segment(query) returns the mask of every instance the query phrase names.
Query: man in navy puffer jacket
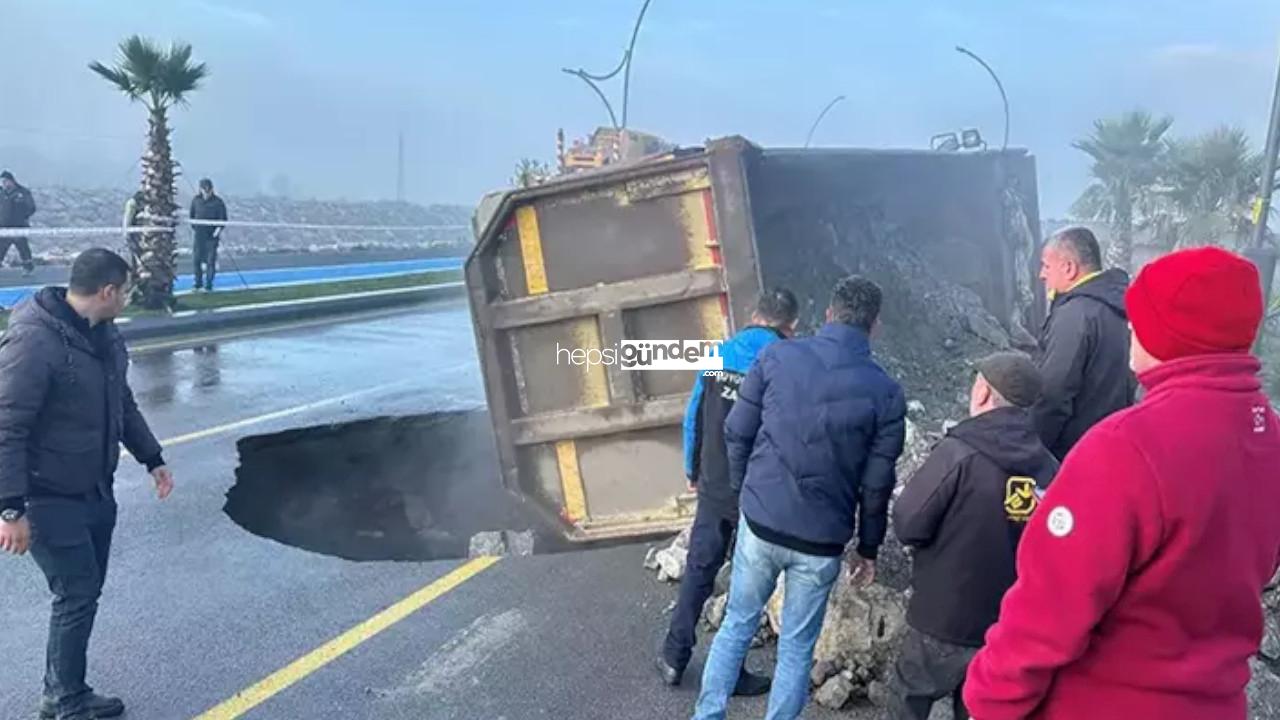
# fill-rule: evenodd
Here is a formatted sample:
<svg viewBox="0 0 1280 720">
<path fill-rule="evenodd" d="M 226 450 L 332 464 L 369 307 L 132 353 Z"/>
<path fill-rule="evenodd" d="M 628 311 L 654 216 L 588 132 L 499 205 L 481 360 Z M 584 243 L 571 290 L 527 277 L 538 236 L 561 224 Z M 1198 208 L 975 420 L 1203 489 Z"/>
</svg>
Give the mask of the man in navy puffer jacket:
<svg viewBox="0 0 1280 720">
<path fill-rule="evenodd" d="M 875 557 L 886 533 L 888 504 L 895 481 L 894 467 L 905 440 L 905 403 L 902 388 L 871 359 L 869 336 L 878 319 L 882 295 L 877 284 L 857 276 L 841 280 L 834 289 L 825 324 L 816 336 L 769 345 L 760 355 L 740 387 L 738 399 L 725 424 L 731 485 L 741 488 L 741 511 L 727 612 L 707 659 L 695 717 L 699 720 L 722 719 L 744 657 L 779 575 L 785 571 L 785 596 L 777 661 L 767 718 L 785 720 L 798 717 L 808 698 L 813 651 L 824 619 L 828 595 L 840 572 L 841 557 L 857 526 L 859 559 L 851 574 L 860 583 L 874 578 Z"/>
</svg>

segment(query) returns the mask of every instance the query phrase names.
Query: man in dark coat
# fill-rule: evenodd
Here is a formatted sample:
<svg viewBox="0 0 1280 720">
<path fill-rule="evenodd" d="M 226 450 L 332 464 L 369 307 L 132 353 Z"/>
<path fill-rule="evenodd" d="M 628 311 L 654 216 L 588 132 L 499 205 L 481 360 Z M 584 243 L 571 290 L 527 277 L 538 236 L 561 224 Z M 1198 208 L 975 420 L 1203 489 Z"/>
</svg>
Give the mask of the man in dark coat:
<svg viewBox="0 0 1280 720">
<path fill-rule="evenodd" d="M 913 549 L 912 593 L 907 618 L 909 629 L 890 680 L 889 714 L 892 720 L 927 720 L 936 701 L 950 696 L 957 720 L 968 718 L 961 696 L 964 675 L 986 632 L 997 620 L 1001 598 L 1014 582 L 1016 549 L 1023 530 L 1058 468 L 1058 462 L 1038 438 L 1029 409 L 1042 392 L 1040 374 L 1030 359 L 1018 353 L 999 353 L 981 360 L 970 394 L 970 418 L 951 429 L 904 488 L 893 509 L 893 527 L 904 546 Z"/>
<path fill-rule="evenodd" d="M 0 550 L 21 555 L 29 548 L 54 594 L 41 717 L 68 720 L 115 717 L 125 710 L 121 700 L 97 695 L 86 683 L 86 653 L 105 576 L 116 515 L 113 480 L 122 445 L 150 471 L 162 500 L 173 488 L 173 479 L 162 458 L 161 448 L 138 409 L 126 378 L 127 352 L 113 321 L 127 305 L 131 285 L 129 263 L 109 250 L 95 248 L 75 258 L 68 288 L 47 287 L 16 307 L 0 345 Z"/>
<path fill-rule="evenodd" d="M 740 385 L 759 353 L 770 344 L 793 334 L 797 322 L 798 304 L 794 295 L 784 288 L 764 291 L 758 300 L 749 325 L 720 346 L 724 368 L 699 377 L 691 395 L 684 422 L 685 473 L 690 486 L 697 491 L 698 502 L 689 542 L 688 560 L 670 625 L 658 663 L 659 673 L 667 684 L 676 685 L 680 683 L 696 642 L 696 627 L 704 606 L 713 590 L 716 577 L 725 561 L 738 520 L 738 494 L 730 485 L 723 424 L 734 405 Z M 759 695 L 768 691 L 769 680 L 744 670 L 735 689 L 736 695 Z"/>
<path fill-rule="evenodd" d="M 28 228 L 30 218 L 36 211 L 36 206 L 32 195 L 28 189 L 17 182 L 11 171 L 6 170 L 0 173 L 0 229 Z M 27 237 L 1 237 L 0 242 L 0 264 L 7 255 L 9 248 L 16 245 L 24 270 L 24 275 L 30 275 L 34 268 L 32 253 Z"/>
<path fill-rule="evenodd" d="M 224 226 L 199 224 L 193 227 L 194 288 L 197 292 L 201 290 L 212 291 L 216 272 L 218 246 Z M 209 178 L 199 180 L 199 194 L 193 199 L 190 211 L 190 219 L 200 221 L 226 221 L 228 217 L 225 202 L 214 192 L 213 183 Z"/>
<path fill-rule="evenodd" d="M 1129 331 L 1123 296 L 1130 280 L 1122 269 L 1102 270 L 1100 246 L 1091 232 L 1082 226 L 1063 230 L 1048 241 L 1042 253 L 1041 277 L 1051 295 L 1050 311 L 1042 333 L 1039 364 L 1044 384 L 1042 397 L 1032 412 L 1043 443 L 1061 460 L 1091 427 L 1114 412 L 1131 406 L 1138 385 L 1129 365 Z"/>
<path fill-rule="evenodd" d="M 771 344 L 761 353 L 740 386 L 738 398 L 725 423 L 730 485 L 741 490 L 741 518 L 737 533 L 726 616 L 714 640 L 706 663 L 695 716 L 698 720 L 722 719 L 765 605 L 774 592 L 779 575 L 785 574 L 785 598 L 777 661 L 767 716 L 773 720 L 792 720 L 800 715 L 808 699 L 813 653 L 824 618 L 830 591 L 841 571 L 841 559 L 857 528 L 857 560 L 850 575 L 858 582 L 870 582 L 874 576 L 875 560 L 886 530 L 889 497 L 895 484 L 895 465 L 904 445 L 906 407 L 901 387 L 878 366 L 871 356 L 870 334 L 877 321 L 882 300 L 881 288 L 869 280 L 855 276 L 842 279 L 833 290 L 826 323 L 815 336 Z"/>
</svg>

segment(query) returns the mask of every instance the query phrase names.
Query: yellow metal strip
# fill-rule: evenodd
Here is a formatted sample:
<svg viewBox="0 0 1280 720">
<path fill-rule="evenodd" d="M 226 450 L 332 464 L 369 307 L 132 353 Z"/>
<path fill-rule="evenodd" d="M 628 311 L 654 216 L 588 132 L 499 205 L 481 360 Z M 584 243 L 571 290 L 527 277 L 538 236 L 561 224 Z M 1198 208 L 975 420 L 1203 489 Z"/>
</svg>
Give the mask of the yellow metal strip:
<svg viewBox="0 0 1280 720">
<path fill-rule="evenodd" d="M 685 233 L 689 256 L 688 267 L 695 270 L 707 269 L 717 267 L 712 252 L 712 244 L 711 229 L 708 224 L 705 201 L 701 190 L 682 194 L 679 198 L 680 221 Z"/>
<path fill-rule="evenodd" d="M 579 405 L 592 408 L 605 406 L 609 404 L 607 373 L 603 364 L 594 365 L 588 364 L 580 367 L 581 373 L 579 380 Z M 601 339 L 596 315 L 574 320 L 570 331 L 577 347 L 587 349 L 601 349 Z"/>
<path fill-rule="evenodd" d="M 537 215 L 534 207 L 526 205 L 516 209 L 517 224 L 527 288 L 530 295 L 542 294 L 548 292 L 548 286 Z"/>
<path fill-rule="evenodd" d="M 463 565 L 338 636 L 324 645 L 197 717 L 196 720 L 233 720 L 242 716 L 287 688 L 477 575 L 497 562 L 497 557 L 479 557 Z"/>
<path fill-rule="evenodd" d="M 721 309 L 718 296 L 711 296 L 698 299 L 698 309 L 703 332 L 699 339 L 723 339 L 727 337 L 727 325 L 728 319 L 724 315 Z"/>
<path fill-rule="evenodd" d="M 570 523 L 577 523 L 587 518 L 587 511 L 584 486 L 578 462 L 576 443 L 572 440 L 562 440 L 556 442 L 555 446 L 564 500 L 564 516 Z"/>
</svg>

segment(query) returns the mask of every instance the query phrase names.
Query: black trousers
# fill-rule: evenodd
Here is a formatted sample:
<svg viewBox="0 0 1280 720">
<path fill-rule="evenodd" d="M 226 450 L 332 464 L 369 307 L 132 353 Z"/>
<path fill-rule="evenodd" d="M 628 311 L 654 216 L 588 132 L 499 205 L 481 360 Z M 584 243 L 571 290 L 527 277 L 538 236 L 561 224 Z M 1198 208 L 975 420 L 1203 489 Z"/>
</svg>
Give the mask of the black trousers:
<svg viewBox="0 0 1280 720">
<path fill-rule="evenodd" d="M 34 268 L 33 259 L 28 238 L 24 237 L 11 238 L 7 237 L 5 238 L 0 238 L 0 263 L 1 265 L 7 256 L 11 246 L 16 246 L 24 268 L 30 270 Z"/>
<path fill-rule="evenodd" d="M 86 704 L 93 690 L 86 683 L 87 651 L 106 574 L 113 530 L 116 522 L 116 502 L 111 498 L 68 498 L 36 497 L 28 500 L 28 517 L 32 527 L 33 538 L 31 554 L 45 576 L 53 598 L 46 654 L 44 695 L 56 699 L 59 714 L 70 716 L 87 713 Z"/>
<path fill-rule="evenodd" d="M 194 274 L 194 284 L 196 288 L 203 287 L 207 290 L 212 290 L 216 272 L 219 239 L 211 236 L 196 235 L 193 244 Z M 207 271 L 207 280 L 204 279 Z"/>
<path fill-rule="evenodd" d="M 713 592 L 715 579 L 725 561 L 736 530 L 736 518 L 728 517 L 724 509 L 712 507 L 709 503 L 699 501 L 692 527 L 685 574 L 680 583 L 679 594 L 663 649 L 664 660 L 674 669 L 683 670 L 690 660 L 696 641 L 696 627 L 706 602 Z"/>
<path fill-rule="evenodd" d="M 970 717 L 963 703 L 962 692 L 967 669 L 979 648 L 956 645 L 931 637 L 912 628 L 908 628 L 898 660 L 891 674 L 889 685 L 888 716 L 891 720 L 928 720 L 934 703 L 945 697 L 951 697 L 956 720 L 966 720 Z"/>
</svg>

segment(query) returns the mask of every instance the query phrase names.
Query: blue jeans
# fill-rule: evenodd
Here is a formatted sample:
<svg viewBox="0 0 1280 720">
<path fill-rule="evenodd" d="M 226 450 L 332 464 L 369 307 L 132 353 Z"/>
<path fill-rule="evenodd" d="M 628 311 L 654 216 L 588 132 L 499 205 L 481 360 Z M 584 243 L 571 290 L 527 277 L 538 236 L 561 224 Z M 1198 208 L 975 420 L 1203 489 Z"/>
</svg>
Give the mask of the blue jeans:
<svg viewBox="0 0 1280 720">
<path fill-rule="evenodd" d="M 695 711 L 695 720 L 722 720 L 753 636 L 758 629 L 763 609 L 774 591 L 778 575 L 785 572 L 785 595 L 777 660 L 766 720 L 792 720 L 800 715 L 808 699 L 813 652 L 824 620 L 829 593 L 840 572 L 841 558 L 808 555 L 766 542 L 752 533 L 746 521 L 741 519 L 733 560 L 729 599 L 725 618 L 713 641 L 703 674 L 701 691 Z"/>
</svg>

